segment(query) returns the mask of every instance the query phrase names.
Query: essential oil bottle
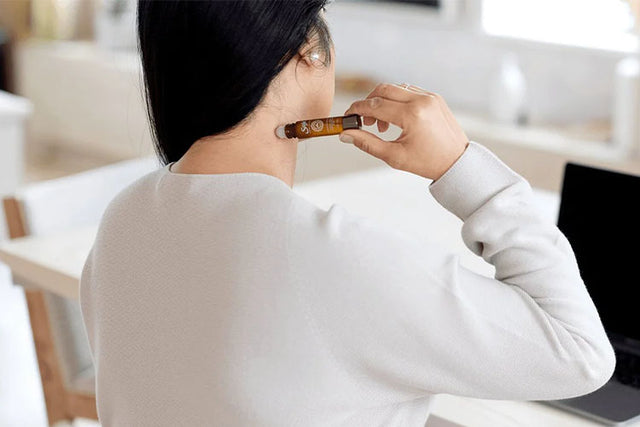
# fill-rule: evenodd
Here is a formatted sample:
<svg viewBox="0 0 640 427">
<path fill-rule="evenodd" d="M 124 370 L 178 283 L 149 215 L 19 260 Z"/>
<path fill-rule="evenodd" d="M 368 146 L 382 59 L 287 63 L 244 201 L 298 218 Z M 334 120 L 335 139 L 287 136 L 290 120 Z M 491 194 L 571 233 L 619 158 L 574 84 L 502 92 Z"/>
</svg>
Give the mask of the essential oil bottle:
<svg viewBox="0 0 640 427">
<path fill-rule="evenodd" d="M 283 139 L 290 138 L 307 138 L 340 134 L 343 130 L 350 129 L 360 129 L 362 126 L 362 118 L 357 114 L 350 115 L 304 120 L 284 125 L 279 126 L 275 132 L 278 137 Z"/>
</svg>

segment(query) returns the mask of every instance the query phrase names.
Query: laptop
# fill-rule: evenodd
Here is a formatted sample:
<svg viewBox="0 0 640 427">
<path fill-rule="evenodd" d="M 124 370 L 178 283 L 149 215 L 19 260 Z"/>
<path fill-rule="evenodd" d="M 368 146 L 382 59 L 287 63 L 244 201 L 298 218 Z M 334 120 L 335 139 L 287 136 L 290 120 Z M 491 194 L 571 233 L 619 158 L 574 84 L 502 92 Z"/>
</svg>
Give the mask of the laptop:
<svg viewBox="0 0 640 427">
<path fill-rule="evenodd" d="M 568 162 L 565 167 L 557 225 L 572 245 L 586 287 L 599 312 L 602 322 L 616 353 L 616 369 L 611 379 L 602 388 L 584 396 L 568 399 L 544 402 L 593 419 L 608 425 L 618 425 L 628 422 L 640 421 L 640 302 L 636 297 L 640 288 L 640 275 L 637 268 L 640 263 L 640 252 L 637 245 L 640 241 L 640 211 L 637 207 L 640 200 L 640 177 Z"/>
</svg>

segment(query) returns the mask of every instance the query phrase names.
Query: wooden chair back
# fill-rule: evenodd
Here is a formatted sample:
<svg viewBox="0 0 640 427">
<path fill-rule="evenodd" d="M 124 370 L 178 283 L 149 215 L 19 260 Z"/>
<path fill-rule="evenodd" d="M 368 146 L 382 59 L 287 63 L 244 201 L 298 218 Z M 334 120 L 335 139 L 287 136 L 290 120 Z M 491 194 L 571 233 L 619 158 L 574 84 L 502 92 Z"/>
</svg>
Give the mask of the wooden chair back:
<svg viewBox="0 0 640 427">
<path fill-rule="evenodd" d="M 76 417 L 97 419 L 95 396 L 95 375 L 88 342 L 84 329 L 78 301 L 30 288 L 26 284 L 25 293 L 32 329 L 49 422 L 53 424 L 61 420 L 71 420 Z M 123 161 L 60 178 L 38 182 L 20 188 L 14 195 L 3 199 L 7 231 L 10 239 L 31 235 L 35 237 L 79 226 L 98 224 L 105 209 L 114 196 L 137 179 L 159 167 L 158 160 L 152 155 Z"/>
<path fill-rule="evenodd" d="M 40 374 L 49 424 L 52 425 L 59 421 L 70 420 L 79 417 L 98 420 L 95 394 L 85 391 L 69 390 L 66 386 L 57 349 L 49 319 L 49 311 L 43 291 L 29 289 L 25 289 L 25 295 Z M 22 213 L 20 201 L 13 197 L 5 197 L 3 203 L 9 239 L 27 236 L 28 232 Z"/>
</svg>

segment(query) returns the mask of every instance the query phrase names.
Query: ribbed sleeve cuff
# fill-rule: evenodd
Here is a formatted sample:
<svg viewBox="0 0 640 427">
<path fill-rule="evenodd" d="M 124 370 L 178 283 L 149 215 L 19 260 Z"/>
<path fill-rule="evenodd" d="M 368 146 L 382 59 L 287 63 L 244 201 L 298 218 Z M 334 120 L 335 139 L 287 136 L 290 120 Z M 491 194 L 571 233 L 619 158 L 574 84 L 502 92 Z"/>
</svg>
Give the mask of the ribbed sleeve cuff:
<svg viewBox="0 0 640 427">
<path fill-rule="evenodd" d="M 524 180 L 523 178 L 512 170 L 485 147 L 471 140 L 465 151 L 455 163 L 437 180 L 430 184 L 429 189 L 434 198 L 445 208 L 464 221 L 474 212 L 491 198 L 505 188 Z"/>
</svg>

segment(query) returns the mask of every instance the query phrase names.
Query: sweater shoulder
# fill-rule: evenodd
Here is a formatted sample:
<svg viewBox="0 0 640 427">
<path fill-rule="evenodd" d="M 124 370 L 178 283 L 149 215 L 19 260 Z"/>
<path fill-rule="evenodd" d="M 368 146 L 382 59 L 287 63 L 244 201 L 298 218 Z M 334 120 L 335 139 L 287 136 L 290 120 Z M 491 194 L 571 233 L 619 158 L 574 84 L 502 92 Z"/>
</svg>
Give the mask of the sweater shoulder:
<svg viewBox="0 0 640 427">
<path fill-rule="evenodd" d="M 122 188 L 111 200 L 107 205 L 100 220 L 100 228 L 117 218 L 130 216 L 130 212 L 134 212 L 141 206 L 148 206 L 151 190 L 161 174 L 161 170 L 157 170 L 146 174 L 136 179 Z"/>
</svg>

